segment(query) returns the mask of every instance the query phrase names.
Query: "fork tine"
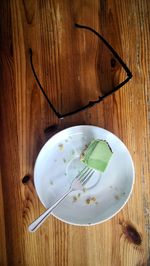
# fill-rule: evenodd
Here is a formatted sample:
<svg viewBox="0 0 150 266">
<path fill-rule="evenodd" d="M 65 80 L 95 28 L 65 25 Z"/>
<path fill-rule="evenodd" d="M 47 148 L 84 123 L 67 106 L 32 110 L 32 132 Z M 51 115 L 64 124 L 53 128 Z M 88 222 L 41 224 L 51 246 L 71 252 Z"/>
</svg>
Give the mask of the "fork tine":
<svg viewBox="0 0 150 266">
<path fill-rule="evenodd" d="M 83 186 L 87 183 L 93 174 L 94 172 L 95 171 L 91 169 L 91 171 L 89 171 L 89 172 L 82 181 L 81 181 Z"/>
<path fill-rule="evenodd" d="M 81 182 L 83 182 L 87 176 L 91 173 L 92 169 L 91 168 L 87 168 L 87 169 L 84 174 L 83 173 L 80 179 Z"/>
<path fill-rule="evenodd" d="M 84 175 L 88 172 L 89 168 L 87 166 L 85 167 L 80 171 L 82 172 L 79 172 L 79 173 L 76 178 L 76 179 L 80 181 L 82 178 L 83 176 L 84 178 Z"/>
</svg>

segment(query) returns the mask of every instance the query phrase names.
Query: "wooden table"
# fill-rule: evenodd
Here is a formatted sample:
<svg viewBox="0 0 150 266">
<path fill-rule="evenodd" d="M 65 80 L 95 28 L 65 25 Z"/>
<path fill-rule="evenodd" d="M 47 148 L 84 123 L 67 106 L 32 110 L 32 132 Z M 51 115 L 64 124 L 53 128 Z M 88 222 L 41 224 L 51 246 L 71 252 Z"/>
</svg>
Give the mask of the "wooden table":
<svg viewBox="0 0 150 266">
<path fill-rule="evenodd" d="M 1 142 L 0 146 L 1 156 L 0 203 L 0 265 L 33 265 L 105 266 L 135 266 L 150 265 L 150 185 L 149 128 L 150 94 L 149 73 L 150 51 L 149 47 L 150 39 L 149 29 L 150 25 L 149 20 L 150 2 L 145 0 L 129 1 L 114 0 L 102 1 L 78 0 L 74 1 L 60 0 L 26 1 L 20 0 L 8 0 L 0 2 L 0 23 L 1 27 L 0 50 L 1 60 L 0 67 L 0 105 L 1 111 L 0 126 Z M 59 130 L 71 126 L 81 124 L 91 124 L 102 127 L 111 131 L 123 140 L 130 151 L 134 161 L 136 173 L 135 185 L 131 198 L 123 210 L 112 219 L 102 224 L 91 227 L 77 227 L 66 224 L 51 216 L 36 233 L 32 234 L 27 231 L 27 227 L 31 221 L 41 213 L 44 209 L 37 197 L 33 183 L 33 171 L 35 160 L 42 146 L 55 132 L 50 129 L 45 131 L 49 126 L 57 125 Z M 103 102 L 89 109 L 75 115 L 67 117 L 62 120 L 58 119 L 48 105 L 37 85 L 32 73 L 29 58 L 29 48 L 32 48 L 34 55 L 34 63 L 41 82 L 47 89 L 47 93 L 59 106 L 60 79 L 70 82 L 77 65 L 72 63 L 69 76 L 65 67 L 71 62 L 72 58 L 71 50 L 74 46 L 72 36 L 74 22 L 89 26 L 101 33 L 124 60 L 133 74 L 133 78 L 122 88 L 111 96 L 107 97 Z M 70 61 L 59 62 L 66 53 L 70 52 Z M 91 65 L 90 51 L 89 54 L 87 72 Z M 84 43 L 80 42 L 79 50 L 82 51 Z M 89 85 L 93 86 L 91 76 L 88 81 Z M 60 44 L 61 50 L 57 49 Z"/>
</svg>

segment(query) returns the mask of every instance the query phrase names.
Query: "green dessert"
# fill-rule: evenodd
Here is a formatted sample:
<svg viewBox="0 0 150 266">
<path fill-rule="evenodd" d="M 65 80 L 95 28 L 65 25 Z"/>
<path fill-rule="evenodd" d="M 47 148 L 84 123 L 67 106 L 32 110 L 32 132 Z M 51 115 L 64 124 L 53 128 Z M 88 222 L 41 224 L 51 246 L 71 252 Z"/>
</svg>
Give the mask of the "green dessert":
<svg viewBox="0 0 150 266">
<path fill-rule="evenodd" d="M 92 140 L 91 142 L 86 149 L 82 154 L 81 157 L 81 161 L 85 163 L 87 166 L 99 171 L 104 172 L 113 153 L 109 145 L 106 141 L 102 140 Z"/>
</svg>

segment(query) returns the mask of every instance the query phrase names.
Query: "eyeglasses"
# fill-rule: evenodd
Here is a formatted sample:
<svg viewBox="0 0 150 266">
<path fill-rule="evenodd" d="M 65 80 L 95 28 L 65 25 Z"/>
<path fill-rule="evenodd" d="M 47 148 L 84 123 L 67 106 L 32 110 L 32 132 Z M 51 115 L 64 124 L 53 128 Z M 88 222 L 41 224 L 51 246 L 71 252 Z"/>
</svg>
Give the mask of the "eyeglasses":
<svg viewBox="0 0 150 266">
<path fill-rule="evenodd" d="M 101 55 L 98 56 L 104 59 L 102 61 L 101 65 L 98 61 L 97 65 L 101 73 L 101 77 L 99 79 L 103 86 L 102 85 L 101 91 L 101 95 L 98 95 L 97 99 L 95 100 L 89 100 L 88 103 L 78 107 L 76 109 L 62 113 L 57 109 L 49 98 L 46 92 L 40 82 L 34 67 L 33 60 L 33 53 L 31 48 L 29 49 L 30 55 L 30 62 L 32 71 L 36 81 L 42 93 L 50 107 L 53 111 L 57 117 L 61 119 L 67 116 L 70 116 L 86 109 L 91 107 L 100 102 L 108 96 L 115 92 L 122 87 L 132 78 L 132 74 L 129 69 L 126 65 L 121 58 L 108 42 L 105 40 L 103 36 L 90 27 L 82 25 L 76 24 L 75 25 L 76 30 L 77 28 L 93 34 L 97 37 L 98 37 L 101 42 L 101 47 L 102 47 L 101 51 L 102 51 Z M 112 70 L 111 71 L 110 69 L 108 74 L 107 65 L 107 58 L 112 59 L 108 62 L 110 62 L 112 69 L 119 69 L 118 70 L 122 68 L 125 74 L 125 77 L 122 82 L 119 82 L 119 85 L 115 80 L 115 76 L 113 73 L 113 81 L 107 82 L 112 84 L 110 86 L 110 84 L 106 86 L 107 80 L 109 81 L 112 77 Z M 120 67 L 116 68 L 116 63 Z M 107 51 L 107 56 L 106 53 L 106 49 Z M 104 85 L 105 88 L 103 88 Z"/>
</svg>

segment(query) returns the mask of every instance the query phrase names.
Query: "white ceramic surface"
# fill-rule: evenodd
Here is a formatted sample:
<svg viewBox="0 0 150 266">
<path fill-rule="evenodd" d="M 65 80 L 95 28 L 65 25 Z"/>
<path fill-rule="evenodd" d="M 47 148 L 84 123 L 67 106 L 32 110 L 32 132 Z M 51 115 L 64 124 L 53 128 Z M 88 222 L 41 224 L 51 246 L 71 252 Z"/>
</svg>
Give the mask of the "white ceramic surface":
<svg viewBox="0 0 150 266">
<path fill-rule="evenodd" d="M 88 183 L 83 191 L 72 192 L 53 212 L 54 216 L 62 221 L 76 225 L 89 225 L 103 222 L 111 218 L 121 210 L 127 202 L 132 192 L 134 181 L 134 167 L 132 159 L 128 150 L 121 140 L 109 131 L 95 126 L 83 125 L 85 126 L 76 126 L 61 131 L 48 140 L 41 150 L 37 158 L 34 171 L 34 181 L 37 193 L 43 205 L 47 208 L 53 204 L 68 188 L 71 181 L 84 166 L 84 165 L 79 159 L 81 153 L 92 139 L 102 139 L 107 141 L 111 147 L 113 152 L 113 155 L 104 173 L 96 172 Z"/>
</svg>

